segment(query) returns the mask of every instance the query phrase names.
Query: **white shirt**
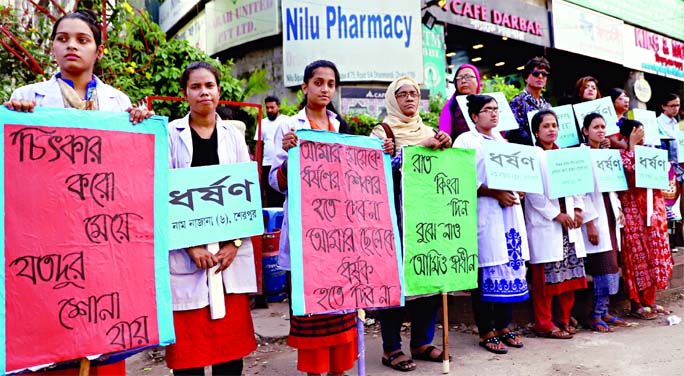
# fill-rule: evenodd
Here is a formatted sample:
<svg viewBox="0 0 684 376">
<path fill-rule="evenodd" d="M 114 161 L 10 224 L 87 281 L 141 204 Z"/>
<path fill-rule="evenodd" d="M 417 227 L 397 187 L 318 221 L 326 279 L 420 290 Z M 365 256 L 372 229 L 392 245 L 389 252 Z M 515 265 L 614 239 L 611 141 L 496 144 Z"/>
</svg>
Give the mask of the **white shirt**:
<svg viewBox="0 0 684 376">
<path fill-rule="evenodd" d="M 504 220 L 504 212 L 521 211 L 512 215 L 519 214 L 522 219 L 522 208 L 518 205 L 502 208 L 494 197 L 478 196 L 477 201 L 478 225 L 478 263 L 479 267 L 493 266 L 508 263 L 509 259 Z M 487 186 L 486 168 L 484 158 L 483 143 L 486 139 L 501 142 L 506 142 L 498 132 L 493 132 L 494 137 L 485 136 L 476 131 L 470 131 L 460 135 L 453 144 L 454 148 L 474 149 L 476 153 L 477 189 L 483 185 Z M 524 260 L 529 260 L 529 252 L 526 228 L 522 223 L 519 229 L 522 243 L 521 248 Z"/>
<path fill-rule="evenodd" d="M 263 143 L 263 155 L 262 166 L 269 166 L 273 165 L 276 149 L 274 138 L 276 129 L 283 123 L 287 123 L 289 120 L 288 116 L 279 114 L 277 118 L 272 121 L 267 118 L 262 119 L 261 126 L 261 135 Z M 255 131 L 254 140 L 258 140 L 258 135 Z"/>
<path fill-rule="evenodd" d="M 559 199 L 548 199 L 548 177 L 547 172 L 548 168 L 545 151 L 537 147 L 544 190 L 544 194 L 530 193 L 526 194 L 524 203 L 525 207 L 525 219 L 528 237 L 531 264 L 538 264 L 563 260 L 563 230 L 561 224 L 553 219 L 561 213 Z M 576 257 L 586 257 L 586 252 L 582 235 L 580 233 L 575 244 Z M 585 211 L 584 195 L 573 196 L 574 208 Z M 575 212 L 571 212 L 571 218 Z"/>
<path fill-rule="evenodd" d="M 672 139 L 676 139 L 675 131 L 677 128 L 677 121 L 673 118 L 669 117 L 663 113 L 657 117 L 659 128 L 661 134 L 661 138 Z"/>
<path fill-rule="evenodd" d="M 184 249 L 169 250 L 169 263 L 173 310 L 178 311 L 198 309 L 209 305 L 209 295 L 207 271 L 198 268 Z M 243 243 L 238 250 L 236 257 L 228 268 L 222 272 L 225 294 L 240 293 L 249 293 L 257 291 L 256 278 L 253 249 L 251 238 L 242 238 Z M 186 168 L 191 167 L 193 152 L 192 138 L 189 123 L 189 114 L 168 124 L 169 136 L 169 168 Z M 243 136 L 238 130 L 227 122 L 222 120 L 216 115 L 218 144 L 217 151 L 220 164 L 244 163 L 250 161 L 248 149 Z"/>
</svg>

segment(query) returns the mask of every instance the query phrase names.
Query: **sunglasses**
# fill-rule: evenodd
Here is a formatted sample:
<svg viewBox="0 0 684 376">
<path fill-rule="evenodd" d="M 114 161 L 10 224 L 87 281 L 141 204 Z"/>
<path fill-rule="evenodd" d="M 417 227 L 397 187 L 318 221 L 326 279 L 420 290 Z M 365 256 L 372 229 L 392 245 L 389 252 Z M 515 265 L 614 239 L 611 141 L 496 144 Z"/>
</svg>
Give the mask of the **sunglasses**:
<svg viewBox="0 0 684 376">
<path fill-rule="evenodd" d="M 538 76 L 547 77 L 551 74 L 549 72 L 533 70 L 531 73 L 534 77 L 540 77 Z"/>
</svg>

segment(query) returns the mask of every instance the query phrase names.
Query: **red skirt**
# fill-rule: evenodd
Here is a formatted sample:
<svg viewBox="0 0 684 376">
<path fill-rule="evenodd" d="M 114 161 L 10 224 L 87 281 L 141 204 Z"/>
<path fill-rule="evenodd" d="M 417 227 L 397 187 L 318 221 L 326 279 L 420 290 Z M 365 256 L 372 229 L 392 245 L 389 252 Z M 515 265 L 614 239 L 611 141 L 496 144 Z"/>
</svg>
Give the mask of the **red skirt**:
<svg viewBox="0 0 684 376">
<path fill-rule="evenodd" d="M 249 304 L 248 294 L 225 294 L 226 315 L 223 319 L 211 320 L 209 306 L 200 309 L 184 311 L 174 311 L 173 314 L 176 343 L 166 347 L 166 362 L 168 367 L 172 369 L 180 369 L 202 367 L 238 359 L 247 355 L 256 349 L 256 342 Z"/>
</svg>

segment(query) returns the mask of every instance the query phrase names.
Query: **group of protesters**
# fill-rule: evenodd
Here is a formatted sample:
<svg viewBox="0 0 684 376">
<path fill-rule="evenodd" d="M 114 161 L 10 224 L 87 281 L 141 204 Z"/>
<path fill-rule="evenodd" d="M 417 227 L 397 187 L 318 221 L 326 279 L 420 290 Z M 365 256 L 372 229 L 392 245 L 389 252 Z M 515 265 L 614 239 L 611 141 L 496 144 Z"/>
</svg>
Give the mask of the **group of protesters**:
<svg viewBox="0 0 684 376">
<path fill-rule="evenodd" d="M 385 99 L 388 114 L 369 136 L 381 139 L 383 151 L 391 156 L 393 171 L 401 169 L 403 146 L 420 145 L 436 149 L 455 147 L 476 149 L 478 211 L 479 287 L 471 291 L 473 308 L 480 336 L 479 344 L 488 351 L 501 354 L 524 345 L 520 334 L 510 329 L 513 303 L 533 299 L 536 334 L 547 338 L 570 339 L 578 329 L 570 316 L 575 290 L 587 287 L 586 273 L 593 275 L 594 303 L 590 327 L 599 332 L 611 332 L 614 326 L 628 326 L 626 321 L 608 311 L 609 296 L 618 292 L 620 268 L 632 305 L 631 315 L 648 321 L 667 311 L 655 302 L 655 290 L 665 288 L 672 273 L 672 258 L 668 242 L 666 211 L 661 192 L 655 189 L 653 215 L 646 225 L 646 189 L 635 187 L 634 148 L 644 143 L 644 131 L 641 123 L 620 117 L 620 134 L 607 135 L 605 119 L 599 114 L 589 114 L 580 125 L 586 148 L 619 148 L 629 188 L 626 192 L 595 192 L 572 197 L 574 212 L 566 214 L 567 201 L 538 194 L 499 190 L 488 187 L 482 149 L 484 140 L 532 145 L 534 134 L 539 153 L 557 148 L 558 118 L 541 94 L 552 68 L 545 58 L 534 58 L 526 64 L 522 74 L 527 86 L 510 104 L 520 128 L 503 133 L 496 131 L 501 106 L 508 106 L 481 92 L 478 68 L 464 63 L 453 77 L 457 90 L 442 110 L 439 132 L 424 124 L 419 114 L 420 87 L 412 77 L 399 77 L 388 86 Z M 214 255 L 204 244 L 169 252 L 176 343 L 167 347 L 166 360 L 175 375 L 204 375 L 204 367 L 211 365 L 214 375 L 241 375 L 244 356 L 257 349 L 247 294 L 255 288 L 252 244 L 249 238 L 223 240 Z M 143 107 L 133 107 L 125 94 L 99 80 L 92 71 L 103 53 L 101 30 L 95 16 L 87 11 L 77 11 L 59 19 L 52 30 L 52 54 L 60 69 L 50 80 L 18 88 L 4 105 L 11 110 L 30 112 L 37 106 L 128 112 L 134 125 L 154 114 Z M 249 152 L 243 135 L 216 114 L 220 91 L 220 77 L 217 69 L 208 62 L 193 62 L 186 67 L 181 78 L 181 95 L 189 102 L 190 113 L 168 124 L 170 169 L 248 162 Z M 341 77 L 334 63 L 320 59 L 306 66 L 301 87 L 304 95 L 299 113 L 276 124 L 266 146 L 270 151 L 269 187 L 285 195 L 285 214 L 280 237 L 279 267 L 291 270 L 287 204 L 288 150 L 298 144 L 296 129 L 313 129 L 330 132 L 348 132 L 331 103 Z M 292 317 L 288 344 L 298 349 L 298 369 L 309 374 L 342 375 L 353 366 L 358 356 L 355 311 Z M 382 364 L 398 371 L 413 371 L 417 360 L 443 362 L 444 352 L 432 344 L 441 300 L 432 295 L 407 298 L 405 306 L 379 310 L 383 347 Z M 226 314 L 223 319 L 210 320 L 206 269 L 216 266 L 223 279 Z M 596 78 L 587 77 L 578 80 L 577 102 L 600 97 Z M 672 120 L 679 109 L 679 97 L 671 96 L 663 105 L 663 123 L 674 132 Z M 411 317 L 410 356 L 402 352 L 401 330 L 405 309 Z M 619 116 L 627 111 L 625 92 L 617 89 L 610 92 Z M 399 184 L 394 191 L 399 223 L 402 215 Z M 467 111 L 463 111 L 454 100 L 456 95 L 467 95 Z M 676 164 L 676 141 L 666 145 Z M 267 111 L 269 122 L 278 119 L 277 108 Z M 551 308 L 555 296 L 561 309 L 555 317 Z M 569 230 L 579 230 L 583 235 L 571 241 Z M 474 130 L 467 127 L 466 116 L 475 124 Z M 527 112 L 539 110 L 528 123 Z"/>
</svg>

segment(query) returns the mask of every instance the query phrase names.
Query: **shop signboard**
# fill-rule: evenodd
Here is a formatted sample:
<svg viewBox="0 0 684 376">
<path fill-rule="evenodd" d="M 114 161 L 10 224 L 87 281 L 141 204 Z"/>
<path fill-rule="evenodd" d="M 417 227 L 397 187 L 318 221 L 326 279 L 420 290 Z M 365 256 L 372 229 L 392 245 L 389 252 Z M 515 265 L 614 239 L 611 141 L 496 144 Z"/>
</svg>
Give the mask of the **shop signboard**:
<svg viewBox="0 0 684 376">
<path fill-rule="evenodd" d="M 684 42 L 667 37 L 653 32 L 629 25 L 623 25 L 624 59 L 624 66 L 635 69 L 683 81 L 684 81 Z M 682 24 L 684 24 L 684 18 L 682 18 Z"/>
<path fill-rule="evenodd" d="M 333 61 L 339 69 L 341 81 L 379 81 L 390 82 L 401 76 L 408 75 L 422 83 L 423 79 L 423 69 L 420 2 L 408 0 L 346 0 L 335 4 L 322 0 L 283 0 L 282 5 L 284 86 L 294 86 L 302 84 L 304 67 L 315 60 L 324 59 Z"/>
<path fill-rule="evenodd" d="M 179 31 L 174 37 L 176 39 L 180 39 L 187 40 L 189 44 L 193 47 L 206 51 L 207 43 L 206 41 L 207 33 L 205 11 L 202 11 L 191 21 L 182 28 Z"/>
<path fill-rule="evenodd" d="M 247 0 L 216 0 L 206 4 L 207 23 L 212 32 L 207 32 L 207 52 L 212 55 L 232 47 L 280 33 L 277 0 L 263 0 L 259 1 Z"/>
<path fill-rule="evenodd" d="M 595 0 L 566 0 L 569 2 L 615 17 L 619 18 L 627 22 L 647 28 L 680 40 L 684 40 L 684 2 L 680 0 L 650 0 L 646 2 L 642 0 L 627 0 L 617 1 Z"/>
<path fill-rule="evenodd" d="M 199 0 L 166 0 L 159 6 L 159 25 L 163 31 L 167 32 L 179 21 L 192 10 L 192 8 L 199 4 Z"/>
<path fill-rule="evenodd" d="M 422 30 L 424 73 L 424 87 L 429 90 L 432 95 L 440 95 L 446 99 L 446 64 L 444 34 L 444 27 L 441 25 L 434 25 L 432 30 L 423 24 Z"/>
<path fill-rule="evenodd" d="M 341 101 L 340 112 L 346 114 L 359 114 L 368 115 L 382 119 L 387 115 L 387 111 L 385 101 L 386 88 L 360 87 L 341 87 Z M 420 102 L 419 106 L 422 111 L 429 112 L 429 91 L 422 88 Z"/>
<path fill-rule="evenodd" d="M 549 21 L 546 8 L 533 5 L 521 1 L 499 0 L 474 0 L 468 1 L 450 0 L 445 2 L 444 6 L 435 5 L 427 8 L 427 12 L 434 16 L 438 21 L 484 32 L 511 38 L 533 44 L 550 47 Z M 423 7 L 428 1 L 422 0 Z"/>
<path fill-rule="evenodd" d="M 596 12 L 570 4 L 560 0 L 555 0 L 553 4 L 553 9 L 552 13 L 554 33 L 554 47 L 563 50 L 619 64 L 623 64 L 623 28 L 623 22 L 618 19 L 606 16 Z"/>
</svg>

